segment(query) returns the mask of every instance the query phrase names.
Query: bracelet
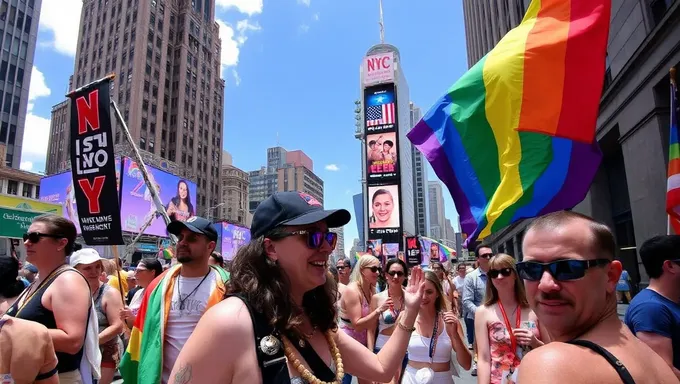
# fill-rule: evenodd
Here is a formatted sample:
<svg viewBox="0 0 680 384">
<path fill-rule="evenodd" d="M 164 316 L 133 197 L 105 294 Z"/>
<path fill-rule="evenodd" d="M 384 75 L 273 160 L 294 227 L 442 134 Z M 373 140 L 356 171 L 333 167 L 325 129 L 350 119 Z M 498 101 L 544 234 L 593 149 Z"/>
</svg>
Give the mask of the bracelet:
<svg viewBox="0 0 680 384">
<path fill-rule="evenodd" d="M 416 330 L 415 326 L 414 326 L 410 328 L 405 326 L 402 321 L 398 321 L 400 322 L 397 322 L 398 327 L 409 333 L 411 333 L 415 331 Z"/>
</svg>

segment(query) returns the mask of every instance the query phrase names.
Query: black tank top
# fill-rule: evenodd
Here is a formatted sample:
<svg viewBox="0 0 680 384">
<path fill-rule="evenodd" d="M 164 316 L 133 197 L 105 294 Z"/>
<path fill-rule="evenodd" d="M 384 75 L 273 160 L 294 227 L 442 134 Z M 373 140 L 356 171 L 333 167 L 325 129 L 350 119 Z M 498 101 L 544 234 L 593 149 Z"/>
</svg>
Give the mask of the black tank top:
<svg viewBox="0 0 680 384">
<path fill-rule="evenodd" d="M 77 271 L 72 268 L 64 268 L 56 273 L 52 276 L 48 276 L 48 281 L 33 294 L 29 301 L 25 303 L 18 314 L 19 308 L 18 304 L 22 297 L 12 305 L 7 312 L 7 315 L 14 317 L 39 323 L 43 325 L 48 329 L 57 329 L 56 321 L 53 312 L 44 307 L 41 302 L 42 297 L 47 289 L 56 279 L 61 274 L 68 271 Z M 59 373 L 64 373 L 73 371 L 79 369 L 81 360 L 83 353 L 83 347 L 75 354 L 69 354 L 61 352 L 55 352 L 58 360 L 57 369 Z"/>
</svg>

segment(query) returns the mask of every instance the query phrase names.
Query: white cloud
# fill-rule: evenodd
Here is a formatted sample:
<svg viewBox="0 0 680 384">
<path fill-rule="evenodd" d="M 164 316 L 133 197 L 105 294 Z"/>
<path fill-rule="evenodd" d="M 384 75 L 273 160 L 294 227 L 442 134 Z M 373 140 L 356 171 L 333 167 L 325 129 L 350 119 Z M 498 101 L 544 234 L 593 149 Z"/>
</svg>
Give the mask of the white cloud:
<svg viewBox="0 0 680 384">
<path fill-rule="evenodd" d="M 219 27 L 219 33 L 221 41 L 221 77 L 224 77 L 224 69 L 238 66 L 240 50 L 248 38 L 247 34 L 251 32 L 261 31 L 261 26 L 257 23 L 252 23 L 247 19 L 241 20 L 236 23 L 236 28 L 220 19 L 215 19 Z M 234 76 L 234 83 L 238 86 L 241 80 L 237 73 L 236 68 L 232 68 L 232 73 Z"/>
<path fill-rule="evenodd" d="M 312 19 L 315 21 L 319 21 L 320 15 L 319 13 L 315 13 L 314 15 L 313 13 Z"/>
<path fill-rule="evenodd" d="M 263 7 L 263 0 L 217 0 L 216 3 L 217 6 L 226 10 L 234 8 L 239 12 L 251 16 L 255 14 L 261 14 Z"/>
<path fill-rule="evenodd" d="M 52 33 L 52 39 L 41 44 L 52 48 L 58 52 L 73 57 L 76 52 L 82 4 L 83 0 L 49 0 L 43 1 L 40 16 L 40 27 Z"/>
<path fill-rule="evenodd" d="M 310 5 L 311 0 L 297 0 L 297 3 L 305 6 L 309 7 Z"/>
<path fill-rule="evenodd" d="M 310 26 L 306 24 L 301 24 L 298 29 L 299 33 L 303 34 L 308 32 L 310 28 Z"/>
<path fill-rule="evenodd" d="M 48 97 L 51 93 L 51 89 L 47 86 L 43 73 L 35 66 L 33 66 L 29 91 L 29 96 L 28 111 L 25 123 L 24 139 L 22 149 L 22 162 L 20 166 L 21 169 L 34 171 L 38 170 L 42 171 L 46 160 L 46 156 L 50 132 L 50 119 L 38 116 L 33 113 L 33 109 L 35 100 L 42 97 Z"/>
<path fill-rule="evenodd" d="M 31 171 L 33 167 L 33 163 L 30 161 L 22 161 L 20 164 L 20 169 L 23 170 L 27 171 Z"/>
<path fill-rule="evenodd" d="M 339 171 L 339 167 L 335 164 L 329 164 L 325 166 L 325 169 L 329 171 Z"/>
</svg>

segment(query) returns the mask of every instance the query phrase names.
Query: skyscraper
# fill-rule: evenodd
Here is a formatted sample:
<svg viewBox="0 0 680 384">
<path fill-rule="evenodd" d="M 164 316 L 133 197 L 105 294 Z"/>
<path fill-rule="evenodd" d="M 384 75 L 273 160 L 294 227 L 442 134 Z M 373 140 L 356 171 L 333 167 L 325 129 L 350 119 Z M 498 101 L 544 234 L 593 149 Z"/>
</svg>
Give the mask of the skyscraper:
<svg viewBox="0 0 680 384">
<path fill-rule="evenodd" d="M 506 33 L 520 23 L 531 0 L 463 0 L 463 4 L 468 60 L 469 67 L 471 67 L 490 51 L 500 40 Z"/>
<path fill-rule="evenodd" d="M 267 165 L 259 170 L 249 172 L 250 183 L 249 192 L 249 210 L 252 214 L 262 201 L 277 191 L 298 191 L 307 193 L 323 204 L 324 196 L 323 181 L 313 171 L 313 161 L 301 150 L 288 151 L 281 146 L 267 148 Z"/>
<path fill-rule="evenodd" d="M 5 144 L 6 152 L 1 165 L 16 168 L 20 166 L 25 123 L 27 110 L 29 89 L 35 51 L 42 0 L 14 1 L 3 0 L 0 4 L 0 42 L 3 48 L 0 69 L 0 101 L 2 108 L 0 116 L 0 144 Z"/>
<path fill-rule="evenodd" d="M 79 88 L 112 72 L 118 75 L 112 84 L 111 98 L 117 102 L 135 142 L 143 153 L 144 158 L 156 164 L 162 163 L 182 176 L 197 181 L 197 214 L 205 214 L 206 208 L 217 206 L 220 196 L 220 186 L 224 82 L 221 78 L 219 27 L 214 18 L 215 1 L 122 0 L 116 1 L 83 0 L 72 88 Z M 57 135 L 52 131 L 48 149 L 48 173 L 60 172 L 60 156 L 68 156 L 69 128 Z M 117 150 L 129 155 L 128 143 L 122 136 L 117 121 L 113 118 L 114 142 Z M 60 103 L 54 107 L 52 113 L 53 121 L 59 116 L 67 116 L 70 103 Z"/>
<path fill-rule="evenodd" d="M 413 161 L 414 208 L 416 217 L 416 235 L 429 235 L 429 217 L 428 184 L 428 178 L 426 160 L 423 155 L 416 147 L 412 145 Z M 412 102 L 410 104 L 410 114 L 411 128 L 415 126 L 422 117 L 421 109 Z"/>
<path fill-rule="evenodd" d="M 344 227 L 339 227 L 337 228 L 331 228 L 330 231 L 337 233 L 338 238 L 336 246 L 332 253 L 331 252 L 330 258 L 334 264 L 339 258 L 346 257 L 345 251 L 344 236 Z"/>
<path fill-rule="evenodd" d="M 441 182 L 437 180 L 438 181 L 429 181 L 428 186 L 429 213 L 430 221 L 430 228 L 429 237 L 436 239 L 441 239 L 446 237 L 446 221 L 442 187 Z"/>
<path fill-rule="evenodd" d="M 248 173 L 234 166 L 231 161 L 231 155 L 225 151 L 223 153 L 223 160 L 221 170 L 221 182 L 222 192 L 220 212 L 219 219 L 224 219 L 245 226 L 247 225 L 249 179 Z"/>
</svg>

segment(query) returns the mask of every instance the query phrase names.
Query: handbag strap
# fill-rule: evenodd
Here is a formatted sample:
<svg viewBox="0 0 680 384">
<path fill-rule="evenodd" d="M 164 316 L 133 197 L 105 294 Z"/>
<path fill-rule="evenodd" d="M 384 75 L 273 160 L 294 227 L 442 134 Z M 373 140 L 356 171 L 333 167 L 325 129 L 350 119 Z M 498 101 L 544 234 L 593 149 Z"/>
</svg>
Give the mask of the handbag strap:
<svg viewBox="0 0 680 384">
<path fill-rule="evenodd" d="M 254 334 L 255 349 L 258 361 L 258 365 L 261 371 L 263 384 L 290 384 L 291 382 L 286 360 L 283 349 L 283 344 L 281 344 L 276 352 L 271 355 L 265 353 L 260 346 L 263 338 L 278 335 L 274 328 L 270 325 L 263 314 L 254 310 L 246 298 L 238 294 L 228 294 L 225 298 L 235 297 L 241 300 L 245 305 L 249 312 L 252 322 Z"/>
<path fill-rule="evenodd" d="M 619 376 L 624 384 L 636 384 L 633 378 L 627 369 L 620 360 L 619 360 L 611 353 L 601 346 L 593 342 L 586 340 L 572 340 L 566 342 L 569 344 L 580 346 L 587 348 L 602 356 L 616 371 Z"/>
</svg>

